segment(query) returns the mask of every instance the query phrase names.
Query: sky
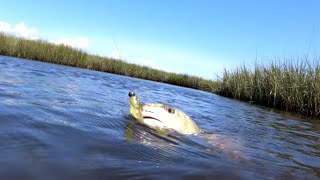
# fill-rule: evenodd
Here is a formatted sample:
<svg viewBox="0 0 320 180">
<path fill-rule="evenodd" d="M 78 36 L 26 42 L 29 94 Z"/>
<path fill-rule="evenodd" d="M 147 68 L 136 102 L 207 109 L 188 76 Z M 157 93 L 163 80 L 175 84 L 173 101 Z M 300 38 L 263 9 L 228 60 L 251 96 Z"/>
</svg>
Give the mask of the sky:
<svg viewBox="0 0 320 180">
<path fill-rule="evenodd" d="M 267 62 L 279 58 L 296 58 L 308 56 L 317 57 L 320 49 L 320 0 L 293 1 L 289 0 L 184 0 L 115 0 L 111 1 L 105 0 L 57 0 L 53 1 L 33 0 L 0 0 L 0 31 L 32 39 L 43 39 L 57 44 L 61 43 L 82 49 L 92 54 L 124 59 L 128 62 L 147 66 L 171 72 L 184 73 L 210 79 L 215 79 L 222 75 L 224 68 L 230 69 L 243 65 L 253 65 L 257 62 Z"/>
</svg>

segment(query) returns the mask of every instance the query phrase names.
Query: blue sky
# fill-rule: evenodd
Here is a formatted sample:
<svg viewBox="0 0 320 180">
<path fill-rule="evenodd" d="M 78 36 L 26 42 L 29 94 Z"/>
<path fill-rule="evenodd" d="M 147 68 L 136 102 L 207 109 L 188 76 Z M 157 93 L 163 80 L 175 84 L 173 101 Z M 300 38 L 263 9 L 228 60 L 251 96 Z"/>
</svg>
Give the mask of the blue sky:
<svg viewBox="0 0 320 180">
<path fill-rule="evenodd" d="M 242 1 L 218 0 L 163 0 L 159 1 L 153 0 L 122 0 L 112 1 L 102 0 L 78 1 L 70 0 L 66 1 L 58 0 L 53 1 L 33 0 L 12 0 L 1 2 L 0 13 L 0 31 L 28 37 L 45 39 L 52 42 L 69 44 L 86 50 L 91 53 L 125 59 L 129 62 L 152 66 L 163 70 L 189 74 L 214 79 L 223 72 L 224 68 L 231 69 L 239 65 L 253 65 L 257 58 L 261 63 L 275 58 L 294 57 L 301 57 L 309 53 L 309 56 L 316 56 L 320 48 L 320 1 L 316 0 L 295 1 L 289 0 Z"/>
</svg>

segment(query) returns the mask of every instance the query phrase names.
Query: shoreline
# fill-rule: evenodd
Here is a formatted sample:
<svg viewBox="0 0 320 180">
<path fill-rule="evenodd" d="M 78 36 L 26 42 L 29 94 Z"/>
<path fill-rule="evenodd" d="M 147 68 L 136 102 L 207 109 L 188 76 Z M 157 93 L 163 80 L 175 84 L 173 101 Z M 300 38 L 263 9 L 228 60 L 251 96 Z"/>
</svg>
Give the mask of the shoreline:
<svg viewBox="0 0 320 180">
<path fill-rule="evenodd" d="M 295 113 L 309 117 L 320 118 L 320 63 L 311 64 L 307 59 L 297 64 L 290 63 L 276 63 L 275 61 L 268 66 L 265 66 L 256 64 L 254 68 L 250 71 L 246 66 L 242 66 L 230 71 L 225 69 L 223 76 L 220 80 L 215 81 L 185 74 L 178 74 L 155 69 L 126 62 L 120 59 L 116 59 L 96 55 L 92 55 L 82 50 L 73 48 L 62 44 L 58 45 L 42 40 L 31 40 L 10 35 L 4 33 L 0 33 L 0 55 L 20 58 L 87 69 L 115 74 L 169 84 L 189 88 L 205 91 L 238 100 L 264 106 Z"/>
</svg>

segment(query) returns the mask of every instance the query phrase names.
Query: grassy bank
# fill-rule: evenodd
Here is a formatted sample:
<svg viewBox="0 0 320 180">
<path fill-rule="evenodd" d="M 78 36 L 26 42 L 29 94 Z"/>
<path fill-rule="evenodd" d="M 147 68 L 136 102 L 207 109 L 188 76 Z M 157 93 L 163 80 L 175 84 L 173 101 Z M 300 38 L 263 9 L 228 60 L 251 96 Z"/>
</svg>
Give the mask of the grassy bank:
<svg viewBox="0 0 320 180">
<path fill-rule="evenodd" d="M 0 33 L 0 55 L 10 56 L 35 60 L 77 67 L 106 72 L 149 80 L 166 83 L 170 84 L 213 92 L 217 90 L 217 85 L 215 82 L 198 77 L 182 74 L 171 73 L 159 70 L 153 69 L 149 67 L 128 63 L 124 61 L 101 56 L 91 55 L 81 50 L 72 48 L 72 47 L 64 45 L 58 45 L 42 40 L 30 40 Z"/>
<path fill-rule="evenodd" d="M 133 64 L 120 60 L 104 57 L 89 54 L 83 51 L 64 45 L 57 45 L 41 40 L 30 40 L 0 33 L 0 55 L 17 57 L 71 66 L 106 72 L 160 82 L 212 92 L 225 96 L 244 101 L 248 101 L 253 103 L 290 111 L 309 116 L 320 117 L 320 67 L 319 63 L 308 63 L 308 61 L 300 61 L 300 63 L 289 61 L 289 63 L 273 63 L 266 66 L 256 64 L 253 69 L 243 66 L 231 71 L 225 70 L 223 76 L 220 81 L 215 82 L 198 77 L 181 74 L 171 73 Z M 319 59 L 315 60 L 315 62 L 319 62 Z"/>
<path fill-rule="evenodd" d="M 319 60 L 314 59 L 316 63 L 310 63 L 306 60 L 296 61 L 289 60 L 284 63 L 275 62 L 266 66 L 256 64 L 252 70 L 245 66 L 240 67 L 234 70 L 230 71 L 225 70 L 222 80 L 222 83 L 217 93 L 221 95 L 245 101 L 253 102 L 253 103 L 290 111 L 309 116 L 318 117 L 320 116 L 320 69 Z"/>
</svg>

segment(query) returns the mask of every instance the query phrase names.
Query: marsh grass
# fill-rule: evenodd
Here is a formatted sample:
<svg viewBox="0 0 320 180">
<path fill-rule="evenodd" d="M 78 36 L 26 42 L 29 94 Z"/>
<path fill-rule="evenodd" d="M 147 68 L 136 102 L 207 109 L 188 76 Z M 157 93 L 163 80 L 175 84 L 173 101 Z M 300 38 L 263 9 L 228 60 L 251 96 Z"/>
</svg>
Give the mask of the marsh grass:
<svg viewBox="0 0 320 180">
<path fill-rule="evenodd" d="M 129 63 L 122 60 L 99 56 L 89 54 L 83 50 L 77 49 L 64 45 L 58 45 L 42 40 L 32 40 L 21 38 L 6 34 L 0 32 L 0 54 L 3 55 L 16 57 L 35 60 L 52 63 L 89 69 L 127 76 L 149 80 L 171 84 L 181 86 L 212 92 L 216 90 L 218 86 L 216 82 L 198 77 L 185 74 L 170 73 L 148 67 Z"/>
<path fill-rule="evenodd" d="M 58 45 L 42 40 L 30 40 L 16 37 L 11 35 L 0 33 L 0 54 L 4 55 L 53 63 L 83 68 L 149 80 L 202 90 L 237 99 L 288 111 L 296 112 L 304 115 L 316 117 L 320 117 L 320 71 L 319 58 L 310 63 L 307 59 L 294 61 L 292 60 L 286 60 L 284 64 L 277 60 L 268 65 L 255 64 L 253 68 L 246 66 L 241 66 L 233 70 L 225 70 L 221 80 L 213 81 L 185 74 L 178 74 L 163 71 L 144 66 L 129 63 L 121 60 L 89 54 L 83 50 L 77 49 L 64 45 Z"/>
<path fill-rule="evenodd" d="M 242 66 L 231 71 L 225 70 L 221 81 L 221 85 L 217 93 L 221 95 L 244 101 L 248 101 L 253 103 L 290 111 L 309 116 L 319 117 L 320 113 L 320 70 L 319 59 L 316 59 L 311 63 L 307 58 L 303 60 L 285 60 L 285 62 L 275 61 L 268 65 L 263 65 L 255 64 L 255 67 L 251 69 L 245 66 Z"/>
</svg>

